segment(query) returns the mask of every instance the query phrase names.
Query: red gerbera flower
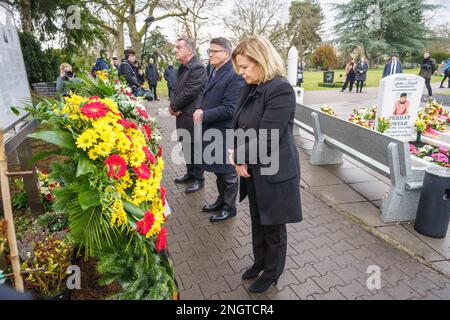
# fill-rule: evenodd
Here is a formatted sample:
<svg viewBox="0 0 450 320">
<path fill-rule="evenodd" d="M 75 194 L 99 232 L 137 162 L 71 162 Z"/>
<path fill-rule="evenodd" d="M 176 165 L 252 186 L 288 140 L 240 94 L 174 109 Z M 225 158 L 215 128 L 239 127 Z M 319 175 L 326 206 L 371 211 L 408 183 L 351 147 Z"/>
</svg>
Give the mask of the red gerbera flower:
<svg viewBox="0 0 450 320">
<path fill-rule="evenodd" d="M 151 128 L 147 125 L 145 125 L 143 126 L 144 132 L 149 140 L 151 139 L 152 132 Z"/>
<path fill-rule="evenodd" d="M 115 181 L 119 178 L 124 176 L 126 172 L 127 164 L 125 160 L 119 155 L 115 154 L 113 154 L 104 161 L 104 163 L 108 166 L 109 170 L 107 175 L 114 178 Z"/>
<path fill-rule="evenodd" d="M 137 129 L 137 125 L 134 123 L 128 120 L 124 119 L 119 119 L 121 120 L 116 121 L 120 124 L 125 128 L 130 128 Z"/>
<path fill-rule="evenodd" d="M 155 250 L 158 252 L 162 251 L 164 249 L 168 249 L 167 242 L 166 243 L 168 234 L 166 228 L 162 227 L 160 232 L 156 240 L 155 246 Z"/>
<path fill-rule="evenodd" d="M 149 118 L 149 117 L 145 110 L 140 108 L 137 108 L 138 113 L 143 117 L 147 119 Z"/>
<path fill-rule="evenodd" d="M 137 222 L 136 223 L 136 231 L 143 235 L 146 235 L 151 229 L 154 223 L 155 218 L 154 217 L 153 213 L 149 211 L 146 211 L 143 219 Z"/>
<path fill-rule="evenodd" d="M 100 102 L 90 102 L 85 105 L 80 109 L 81 113 L 89 118 L 98 119 L 96 118 L 101 118 L 105 116 L 109 110 L 108 106 Z"/>
<path fill-rule="evenodd" d="M 143 150 L 146 155 L 147 160 L 153 165 L 156 160 L 155 156 L 152 153 L 146 145 L 145 147 L 144 145 Z"/>
<path fill-rule="evenodd" d="M 165 188 L 162 184 L 160 187 L 160 192 L 163 206 L 165 206 L 166 198 L 165 200 L 166 190 Z"/>
<path fill-rule="evenodd" d="M 158 148 L 158 157 L 162 157 L 162 148 L 160 145 Z"/>
<path fill-rule="evenodd" d="M 145 163 L 142 163 L 140 167 L 134 167 L 133 169 L 135 172 L 138 178 L 141 179 L 145 180 L 149 179 L 151 174 L 149 169 L 146 165 Z"/>
</svg>

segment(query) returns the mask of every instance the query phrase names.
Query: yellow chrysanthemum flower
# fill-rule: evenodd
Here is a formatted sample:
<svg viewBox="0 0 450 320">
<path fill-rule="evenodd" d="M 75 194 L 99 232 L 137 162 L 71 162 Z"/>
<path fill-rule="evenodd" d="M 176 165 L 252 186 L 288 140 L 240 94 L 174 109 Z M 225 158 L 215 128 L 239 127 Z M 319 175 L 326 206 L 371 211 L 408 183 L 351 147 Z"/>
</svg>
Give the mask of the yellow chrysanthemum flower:
<svg viewBox="0 0 450 320">
<path fill-rule="evenodd" d="M 94 129 L 88 129 L 85 131 L 77 138 L 76 143 L 77 147 L 85 151 L 91 147 L 92 145 L 96 143 L 98 135 L 97 134 Z"/>
</svg>

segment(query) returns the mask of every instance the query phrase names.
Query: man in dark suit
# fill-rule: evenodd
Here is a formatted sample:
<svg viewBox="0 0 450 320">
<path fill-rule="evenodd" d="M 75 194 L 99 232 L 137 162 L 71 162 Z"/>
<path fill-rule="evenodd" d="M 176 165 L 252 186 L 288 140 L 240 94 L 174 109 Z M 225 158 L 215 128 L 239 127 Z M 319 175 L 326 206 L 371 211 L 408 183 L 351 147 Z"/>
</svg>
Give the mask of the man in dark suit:
<svg viewBox="0 0 450 320">
<path fill-rule="evenodd" d="M 172 92 L 176 78 L 177 69 L 174 67 L 172 62 L 170 61 L 169 60 L 167 69 L 164 72 L 164 79 L 166 80 L 167 84 L 168 92 L 168 96 L 169 100 L 170 100 L 172 96 Z"/>
<path fill-rule="evenodd" d="M 214 129 L 219 131 L 222 139 L 208 143 L 204 143 L 205 148 L 209 145 L 215 151 L 222 150 L 222 159 L 217 159 L 220 161 L 209 161 L 204 164 L 205 170 L 215 173 L 216 177 L 216 182 L 219 194 L 217 200 L 212 204 L 203 207 L 203 212 L 211 212 L 222 211 L 210 218 L 211 223 L 225 220 L 236 215 L 236 200 L 238 189 L 238 183 L 236 171 L 232 165 L 227 163 L 226 133 L 227 129 L 231 129 L 234 109 L 238 99 L 241 89 L 244 85 L 243 79 L 238 75 L 234 71 L 231 59 L 232 47 L 231 43 L 227 38 L 220 37 L 211 40 L 208 52 L 211 68 L 209 78 L 198 109 L 194 112 L 194 122 L 203 124 L 203 131 Z M 204 153 L 204 157 L 209 156 Z M 214 153 L 213 157 L 218 156 Z"/>
<path fill-rule="evenodd" d="M 183 183 L 192 182 L 192 185 L 186 189 L 186 193 L 196 192 L 204 186 L 204 170 L 201 161 L 198 164 L 194 155 L 202 145 L 194 142 L 194 129 L 193 114 L 203 91 L 207 78 L 205 66 L 201 63 L 195 55 L 195 48 L 194 43 L 191 39 L 185 38 L 180 38 L 176 44 L 176 58 L 181 64 L 177 73 L 177 78 L 174 85 L 172 97 L 170 101 L 169 112 L 176 117 L 176 125 L 179 138 L 182 142 L 184 156 L 186 162 L 187 172 L 183 177 L 175 179 L 175 183 Z M 189 133 L 190 136 L 182 135 L 180 129 L 184 129 L 184 133 Z"/>
<path fill-rule="evenodd" d="M 399 73 L 403 73 L 403 70 L 401 62 L 398 59 L 398 58 L 397 54 L 393 54 L 391 57 L 391 60 L 386 63 L 384 68 L 382 78 L 386 77 L 390 75 Z"/>
<path fill-rule="evenodd" d="M 154 95 L 154 100 L 156 101 L 160 101 L 157 96 L 156 87 L 157 89 L 157 84 L 159 80 L 159 74 L 157 66 L 154 63 L 154 59 L 150 58 L 146 67 L 145 72 L 145 76 L 147 80 L 149 87 L 150 91 L 153 91 Z"/>
</svg>

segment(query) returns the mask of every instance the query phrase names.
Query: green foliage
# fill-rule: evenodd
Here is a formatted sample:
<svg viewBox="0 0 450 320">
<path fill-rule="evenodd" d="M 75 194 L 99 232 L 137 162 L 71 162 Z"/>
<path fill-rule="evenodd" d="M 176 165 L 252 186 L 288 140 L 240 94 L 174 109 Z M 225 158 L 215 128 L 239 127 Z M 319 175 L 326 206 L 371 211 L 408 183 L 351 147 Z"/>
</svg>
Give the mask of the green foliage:
<svg viewBox="0 0 450 320">
<path fill-rule="evenodd" d="M 111 299 L 128 300 L 154 300 L 158 299 L 165 300 L 173 299 L 178 291 L 173 275 L 172 265 L 167 258 L 153 251 L 154 242 L 135 237 L 131 243 L 114 243 L 114 246 L 101 251 L 97 255 L 99 259 L 97 270 L 101 276 L 100 281 L 100 285 L 106 285 L 115 282 L 122 286 L 123 291 L 120 293 L 109 298 Z"/>
<path fill-rule="evenodd" d="M 52 233 L 62 231 L 68 227 L 68 220 L 66 215 L 62 213 L 58 212 L 47 212 L 39 217 L 36 221 L 37 225 Z"/>
<path fill-rule="evenodd" d="M 55 145 L 62 148 L 74 151 L 78 150 L 77 149 L 74 139 L 70 133 L 63 131 L 58 131 L 41 131 L 33 133 L 28 135 L 29 137 L 39 139 Z"/>
<path fill-rule="evenodd" d="M 324 15 L 320 6 L 317 0 L 305 0 L 301 1 L 295 0 L 297 1 L 292 1 L 289 10 L 290 19 L 287 28 L 288 35 L 292 37 L 290 45 L 296 46 L 299 50 L 299 54 L 301 58 L 305 55 L 311 55 L 314 49 L 322 40 L 320 35 L 320 31 Z"/>
<path fill-rule="evenodd" d="M 402 58 L 409 53 L 415 54 L 423 49 L 426 31 L 424 14 L 429 11 L 436 8 L 438 6 L 427 4 L 425 0 L 352 0 L 343 4 L 335 4 L 334 8 L 338 14 L 336 18 L 339 22 L 335 27 L 338 37 L 338 41 L 342 49 L 346 51 L 352 51 L 362 45 L 365 55 L 373 61 L 382 55 L 394 52 L 401 54 Z M 371 26 L 370 21 L 376 23 Z M 375 13 L 371 11 L 375 8 Z"/>
<path fill-rule="evenodd" d="M 328 44 L 323 44 L 318 47 L 315 50 L 312 55 L 311 59 L 313 63 L 316 67 L 320 67 L 325 70 L 326 70 L 337 67 L 338 63 L 338 59 L 335 50 L 332 45 Z"/>
<path fill-rule="evenodd" d="M 320 87 L 337 88 L 339 88 L 343 86 L 343 82 L 339 82 L 327 83 L 321 82 L 317 85 Z"/>
</svg>

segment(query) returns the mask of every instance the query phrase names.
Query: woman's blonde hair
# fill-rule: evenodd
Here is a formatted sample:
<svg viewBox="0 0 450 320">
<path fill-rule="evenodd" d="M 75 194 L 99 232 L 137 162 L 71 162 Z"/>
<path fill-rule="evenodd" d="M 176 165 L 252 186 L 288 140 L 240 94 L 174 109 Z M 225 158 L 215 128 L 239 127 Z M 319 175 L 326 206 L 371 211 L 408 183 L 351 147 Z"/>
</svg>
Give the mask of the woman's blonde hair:
<svg viewBox="0 0 450 320">
<path fill-rule="evenodd" d="M 265 37 L 258 35 L 254 35 L 242 41 L 233 52 L 232 57 L 233 65 L 236 72 L 238 73 L 239 68 L 237 64 L 236 58 L 239 54 L 245 56 L 260 66 L 263 70 L 263 76 L 261 81 L 264 82 L 274 79 L 275 77 L 284 75 L 285 71 L 283 60 L 270 41 Z"/>
<path fill-rule="evenodd" d="M 60 66 L 60 70 L 65 70 L 67 67 L 71 72 L 72 70 L 72 66 L 70 64 L 66 63 L 62 63 Z"/>
</svg>

